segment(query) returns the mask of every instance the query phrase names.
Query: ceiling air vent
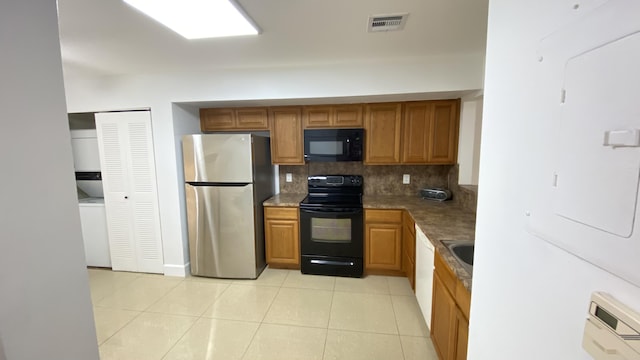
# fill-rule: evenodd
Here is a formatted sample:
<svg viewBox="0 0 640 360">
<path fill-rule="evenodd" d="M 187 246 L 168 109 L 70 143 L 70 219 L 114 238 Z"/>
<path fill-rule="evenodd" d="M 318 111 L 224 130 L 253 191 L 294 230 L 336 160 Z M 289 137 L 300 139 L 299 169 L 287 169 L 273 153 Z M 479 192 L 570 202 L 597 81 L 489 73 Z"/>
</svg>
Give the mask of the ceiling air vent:
<svg viewBox="0 0 640 360">
<path fill-rule="evenodd" d="M 404 28 L 408 14 L 407 12 L 403 14 L 381 15 L 370 16 L 368 24 L 368 32 L 390 31 L 394 31 L 401 30 Z"/>
</svg>

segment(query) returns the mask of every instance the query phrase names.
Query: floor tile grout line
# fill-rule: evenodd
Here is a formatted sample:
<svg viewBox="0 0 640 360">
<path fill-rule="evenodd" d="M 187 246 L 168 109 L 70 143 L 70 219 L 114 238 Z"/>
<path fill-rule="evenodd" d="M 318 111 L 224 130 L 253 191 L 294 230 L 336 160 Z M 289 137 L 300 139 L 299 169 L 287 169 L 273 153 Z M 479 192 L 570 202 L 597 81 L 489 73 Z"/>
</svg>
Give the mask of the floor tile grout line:
<svg viewBox="0 0 640 360">
<path fill-rule="evenodd" d="M 100 347 L 105 344 L 110 339 L 117 334 L 132 322 L 139 317 L 145 312 L 142 311 L 137 311 L 135 312 L 139 312 L 111 335 L 102 342 L 103 343 L 98 345 L 98 347 Z M 129 311 L 134 311 L 132 310 L 112 309 L 108 309 L 108 310 Z M 95 325 L 95 319 L 94 321 L 94 327 Z"/>
<path fill-rule="evenodd" d="M 157 299 L 149 305 L 143 310 L 141 311 L 149 312 L 148 310 L 161 300 L 167 296 L 170 292 L 177 288 L 180 284 L 184 282 L 184 278 L 177 283 L 177 284 L 172 287 L 171 287 L 163 294 Z"/>
<path fill-rule="evenodd" d="M 277 292 L 271 301 L 271 302 L 268 307 L 261 319 L 260 322 L 261 324 L 265 322 L 264 321 L 271 308 L 276 300 L 282 289 L 282 286 L 279 286 Z M 287 271 L 287 273 L 284 279 L 283 280 L 283 284 L 284 282 L 288 276 L 289 273 Z"/>
<path fill-rule="evenodd" d="M 333 311 L 333 302 L 335 294 L 335 278 L 334 280 L 334 291 L 332 291 L 331 301 L 330 306 L 329 313 L 329 317 L 327 322 L 327 326 L 325 335 L 325 339 L 323 348 L 322 359 L 324 359 L 325 358 L 327 345 L 329 332 L 329 326 L 331 322 L 331 319 Z"/>
<path fill-rule="evenodd" d="M 402 343 L 400 328 L 399 324 L 398 323 L 398 317 L 396 313 L 396 309 L 394 305 L 393 297 L 390 293 L 389 298 L 390 300 L 396 326 L 396 329 L 398 333 L 398 340 L 400 344 L 400 347 L 403 359 L 407 360 L 406 359 L 406 357 Z M 390 291 L 389 280 L 387 277 L 387 284 L 389 288 Z"/>
<path fill-rule="evenodd" d="M 217 296 L 216 297 L 211 304 L 209 304 L 199 316 L 199 318 L 203 318 L 205 313 L 212 308 L 217 301 L 225 294 L 232 284 L 230 282 L 229 284 L 225 284 L 226 286 L 222 292 Z M 208 319 L 212 319 L 207 317 L 206 317 Z"/>
<path fill-rule="evenodd" d="M 114 291 L 109 295 L 100 300 L 99 302 L 101 302 L 117 293 L 118 292 L 130 286 L 136 281 L 139 279 L 148 278 L 152 278 L 150 277 L 142 276 L 138 275 L 140 276 L 136 276 L 134 280 L 129 283 L 121 288 Z M 155 301 L 147 307 L 143 309 L 124 309 L 127 310 L 140 311 L 144 311 L 148 309 L 149 306 L 151 306 L 156 303 L 159 299 L 163 297 L 176 287 L 182 282 L 184 281 L 183 279 L 179 281 L 178 282 L 178 283 L 172 287 L 171 287 Z"/>
<path fill-rule="evenodd" d="M 100 299 L 96 300 L 96 303 L 98 303 L 117 291 L 129 285 L 141 276 L 137 275 L 133 276 L 131 280 L 124 284 L 120 286 L 114 288 L 111 294 L 100 297 Z M 101 273 L 106 274 L 118 274 L 118 272 L 115 272 L 111 270 L 99 270 Z M 91 291 L 91 278 L 89 277 L 90 293 Z M 124 272 L 128 274 L 132 274 L 134 273 Z M 112 275 L 115 276 L 120 276 L 118 275 Z M 96 281 L 94 278 L 94 282 Z M 93 300 L 92 298 L 92 302 L 93 304 Z"/>
<path fill-rule="evenodd" d="M 274 297 L 272 301 L 261 320 L 252 337 L 242 354 L 240 358 L 240 359 L 244 359 L 248 351 L 256 337 L 258 332 L 259 332 L 264 323 L 264 320 L 275 300 L 280 292 L 282 288 L 282 286 L 278 286 L 278 291 Z M 289 273 L 287 273 L 287 274 L 281 285 L 285 283 L 287 276 L 288 278 Z"/>
<path fill-rule="evenodd" d="M 200 319 L 201 318 L 197 317 L 196 318 L 189 328 L 187 329 L 186 330 L 176 341 L 164 354 L 160 359 L 165 359 L 166 357 L 171 351 L 186 335 L 196 324 Z"/>
<path fill-rule="evenodd" d="M 258 325 L 255 330 L 250 340 L 247 344 L 243 352 L 240 357 L 241 360 L 244 359 L 244 358 L 246 354 L 249 349 L 262 325 L 262 323 L 258 323 Z"/>
</svg>

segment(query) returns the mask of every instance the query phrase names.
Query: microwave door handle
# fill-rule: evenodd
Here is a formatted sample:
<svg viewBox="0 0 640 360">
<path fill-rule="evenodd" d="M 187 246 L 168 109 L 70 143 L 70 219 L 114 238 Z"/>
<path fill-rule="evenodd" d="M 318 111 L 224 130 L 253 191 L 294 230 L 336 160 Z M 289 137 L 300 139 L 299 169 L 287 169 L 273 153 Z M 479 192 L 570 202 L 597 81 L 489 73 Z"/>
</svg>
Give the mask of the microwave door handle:
<svg viewBox="0 0 640 360">
<path fill-rule="evenodd" d="M 345 142 L 342 144 L 345 144 L 346 148 L 346 155 L 348 159 L 351 159 L 351 150 L 350 141 L 348 137 L 347 137 Z"/>
</svg>

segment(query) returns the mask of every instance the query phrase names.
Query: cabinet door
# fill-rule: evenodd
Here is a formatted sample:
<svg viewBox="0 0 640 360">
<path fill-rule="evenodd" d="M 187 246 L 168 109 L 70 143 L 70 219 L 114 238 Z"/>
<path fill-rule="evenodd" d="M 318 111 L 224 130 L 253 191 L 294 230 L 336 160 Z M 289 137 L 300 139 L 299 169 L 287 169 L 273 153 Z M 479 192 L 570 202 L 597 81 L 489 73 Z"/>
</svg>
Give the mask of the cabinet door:
<svg viewBox="0 0 640 360">
<path fill-rule="evenodd" d="M 453 345 L 456 316 L 456 306 L 455 301 L 442 282 L 436 271 L 434 272 L 433 295 L 431 330 L 431 336 L 435 348 L 438 354 L 439 359 L 451 359 L 451 355 L 453 351 Z"/>
<path fill-rule="evenodd" d="M 363 127 L 363 119 L 362 114 L 363 110 L 362 105 L 340 105 L 333 107 L 333 118 L 332 124 L 334 127 L 349 128 L 359 128 Z"/>
<path fill-rule="evenodd" d="M 366 230 L 365 259 L 366 263 L 365 265 L 367 269 L 386 270 L 393 270 L 402 271 L 402 237 L 402 229 L 400 224 L 366 224 Z"/>
<path fill-rule="evenodd" d="M 468 322 L 464 316 L 461 311 L 457 310 L 456 315 L 456 332 L 455 349 L 455 353 L 453 359 L 458 360 L 467 360 L 468 333 L 468 329 L 469 325 Z"/>
<path fill-rule="evenodd" d="M 267 219 L 265 223 L 266 250 L 267 264 L 282 264 L 299 265 L 299 241 L 298 236 L 299 226 L 297 220 L 289 220 Z"/>
<path fill-rule="evenodd" d="M 234 130 L 236 124 L 236 120 L 235 113 L 233 109 L 224 109 L 213 108 L 209 109 L 200 109 L 201 129 L 203 131 Z"/>
<path fill-rule="evenodd" d="M 403 242 L 402 247 L 404 256 L 403 259 L 403 270 L 410 281 L 413 290 L 415 287 L 415 256 L 414 258 L 415 250 L 415 235 L 411 231 L 409 227 L 405 225 L 402 232 L 402 236 Z"/>
<path fill-rule="evenodd" d="M 396 164 L 400 162 L 401 108 L 401 104 L 397 103 L 391 103 L 387 104 L 370 104 L 366 106 L 365 123 L 366 134 L 365 137 L 366 146 L 365 163 L 370 164 Z"/>
<path fill-rule="evenodd" d="M 433 103 L 433 108 L 431 120 L 430 130 L 429 163 L 448 164 L 453 164 L 457 161 L 458 118 L 458 107 L 459 101 L 454 100 L 452 101 L 438 101 Z"/>
<path fill-rule="evenodd" d="M 301 108 L 297 107 L 288 107 L 286 108 L 271 108 L 269 114 L 269 120 L 271 124 L 271 141 L 272 163 L 279 164 L 300 165 L 304 164 L 303 153 L 302 123 L 301 116 Z"/>
<path fill-rule="evenodd" d="M 402 124 L 403 131 L 402 144 L 402 163 L 411 164 L 427 164 L 429 156 L 429 146 L 430 130 L 431 112 L 432 108 L 430 102 L 419 102 L 415 103 L 405 103 Z"/>
<path fill-rule="evenodd" d="M 415 265 L 413 261 L 409 258 L 407 258 L 406 274 L 411 286 L 415 294 Z"/>
<path fill-rule="evenodd" d="M 235 128 L 243 130 L 269 130 L 268 121 L 268 115 L 267 108 L 238 108 L 240 109 L 235 109 L 236 124 Z"/>
<path fill-rule="evenodd" d="M 304 124 L 304 128 L 326 128 L 331 127 L 331 120 L 332 106 L 304 106 L 302 115 Z"/>
</svg>

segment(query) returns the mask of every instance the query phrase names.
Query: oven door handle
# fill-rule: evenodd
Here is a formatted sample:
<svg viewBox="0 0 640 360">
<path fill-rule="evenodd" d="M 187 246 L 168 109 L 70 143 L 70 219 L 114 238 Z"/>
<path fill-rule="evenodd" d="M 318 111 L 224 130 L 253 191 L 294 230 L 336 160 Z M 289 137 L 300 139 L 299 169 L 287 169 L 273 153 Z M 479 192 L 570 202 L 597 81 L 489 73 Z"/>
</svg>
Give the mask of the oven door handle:
<svg viewBox="0 0 640 360">
<path fill-rule="evenodd" d="M 356 264 L 352 261 L 345 261 L 325 260 L 320 260 L 314 259 L 309 261 L 311 264 L 320 265 L 325 265 L 344 266 L 353 266 Z"/>
<path fill-rule="evenodd" d="M 318 214 L 336 213 L 351 214 L 359 214 L 363 212 L 363 208 L 326 208 L 322 210 L 315 210 L 300 208 L 300 211 L 307 213 Z"/>
</svg>

